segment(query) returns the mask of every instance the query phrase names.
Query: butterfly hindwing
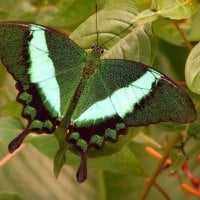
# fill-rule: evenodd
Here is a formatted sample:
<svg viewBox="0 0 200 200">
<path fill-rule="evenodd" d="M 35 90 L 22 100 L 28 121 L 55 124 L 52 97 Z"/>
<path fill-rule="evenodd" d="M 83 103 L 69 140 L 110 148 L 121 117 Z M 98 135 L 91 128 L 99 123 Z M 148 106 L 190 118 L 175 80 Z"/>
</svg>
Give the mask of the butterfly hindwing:
<svg viewBox="0 0 200 200">
<path fill-rule="evenodd" d="M 63 117 L 72 100 L 80 81 L 85 57 L 85 53 L 79 46 L 62 34 L 51 29 L 35 24 L 12 22 L 2 22 L 0 25 L 0 57 L 3 63 L 7 68 L 17 82 L 17 89 L 19 90 L 18 101 L 24 105 L 23 114 L 29 120 L 28 127 L 26 130 L 26 134 L 32 130 L 39 132 L 52 132 L 55 128 L 57 119 Z"/>
</svg>

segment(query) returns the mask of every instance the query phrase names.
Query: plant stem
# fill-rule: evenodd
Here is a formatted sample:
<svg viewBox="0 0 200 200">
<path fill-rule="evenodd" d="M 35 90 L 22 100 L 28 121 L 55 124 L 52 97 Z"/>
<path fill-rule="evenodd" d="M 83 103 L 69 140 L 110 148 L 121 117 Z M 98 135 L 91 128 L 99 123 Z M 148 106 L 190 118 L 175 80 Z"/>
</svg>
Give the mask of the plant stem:
<svg viewBox="0 0 200 200">
<path fill-rule="evenodd" d="M 179 26 L 176 20 L 173 20 L 173 22 L 178 30 L 186 45 L 189 50 L 191 51 L 193 47 L 192 46 L 188 40 L 186 36 Z"/>
<path fill-rule="evenodd" d="M 166 200 L 171 200 L 171 199 L 167 193 L 162 189 L 160 185 L 155 182 L 154 181 L 154 185 L 157 189 L 164 197 Z"/>
<path fill-rule="evenodd" d="M 156 179 L 159 174 L 161 170 L 163 165 L 164 165 L 167 158 L 169 157 L 170 151 L 178 142 L 180 137 L 177 133 L 176 135 L 172 142 L 170 142 L 168 147 L 162 158 L 158 164 L 149 180 L 149 181 L 140 199 L 141 200 L 145 200 L 145 199 L 147 196 Z"/>
<path fill-rule="evenodd" d="M 180 185 L 180 188 L 183 183 L 183 181 L 180 175 L 178 170 L 176 170 L 175 174 L 176 174 L 178 181 Z M 185 190 L 181 190 L 183 191 L 183 196 L 185 197 L 182 197 L 186 200 L 188 200 L 188 194 Z"/>
</svg>

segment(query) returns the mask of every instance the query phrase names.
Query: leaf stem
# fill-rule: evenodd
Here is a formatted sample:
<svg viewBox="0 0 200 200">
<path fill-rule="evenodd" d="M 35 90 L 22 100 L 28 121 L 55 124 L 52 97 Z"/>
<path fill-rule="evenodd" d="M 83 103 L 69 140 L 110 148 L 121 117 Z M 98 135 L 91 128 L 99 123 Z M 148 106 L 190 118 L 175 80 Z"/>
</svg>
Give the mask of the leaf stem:
<svg viewBox="0 0 200 200">
<path fill-rule="evenodd" d="M 179 25 L 176 20 L 173 20 L 174 25 L 175 25 L 178 30 L 186 45 L 189 50 L 191 51 L 193 47 L 192 46 L 188 40 L 186 36 L 179 26 Z"/>
<path fill-rule="evenodd" d="M 163 165 L 164 165 L 167 158 L 169 157 L 170 151 L 178 142 L 180 137 L 177 133 L 176 135 L 172 142 L 170 142 L 168 147 L 162 158 L 158 164 L 149 180 L 149 181 L 140 199 L 141 200 L 145 200 L 145 199 L 147 196 L 151 188 L 155 182 L 155 181 L 161 170 Z"/>
</svg>

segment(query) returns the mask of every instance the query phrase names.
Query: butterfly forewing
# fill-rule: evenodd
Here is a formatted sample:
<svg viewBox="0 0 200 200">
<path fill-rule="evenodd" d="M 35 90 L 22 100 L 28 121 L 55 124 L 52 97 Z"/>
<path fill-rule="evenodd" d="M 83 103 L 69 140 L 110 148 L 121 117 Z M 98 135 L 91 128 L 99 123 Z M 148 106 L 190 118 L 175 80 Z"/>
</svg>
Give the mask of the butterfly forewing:
<svg viewBox="0 0 200 200">
<path fill-rule="evenodd" d="M 110 119 L 114 117 L 119 117 L 130 126 L 138 126 L 161 122 L 162 121 L 172 121 L 186 123 L 194 120 L 196 116 L 193 104 L 188 95 L 184 92 L 173 82 L 168 78 L 162 74 L 140 63 L 124 60 L 112 59 L 114 60 L 101 60 L 98 68 L 95 73 L 87 83 L 78 104 L 73 116 L 73 120 L 76 125 L 81 127 L 90 125 Z"/>
<path fill-rule="evenodd" d="M 51 29 L 35 24 L 11 22 L 2 22 L 0 25 L 0 56 L 4 64 L 17 82 L 17 87 L 19 90 L 18 100 L 24 104 L 24 111 L 23 115 L 28 117 L 30 123 L 36 120 L 43 123 L 49 119 L 53 121 L 60 117 L 61 119 L 63 117 L 72 100 L 80 81 L 85 57 L 85 53 L 79 46 L 62 34 Z M 31 127 L 39 130 L 44 128 L 41 124 L 36 123 Z"/>
</svg>

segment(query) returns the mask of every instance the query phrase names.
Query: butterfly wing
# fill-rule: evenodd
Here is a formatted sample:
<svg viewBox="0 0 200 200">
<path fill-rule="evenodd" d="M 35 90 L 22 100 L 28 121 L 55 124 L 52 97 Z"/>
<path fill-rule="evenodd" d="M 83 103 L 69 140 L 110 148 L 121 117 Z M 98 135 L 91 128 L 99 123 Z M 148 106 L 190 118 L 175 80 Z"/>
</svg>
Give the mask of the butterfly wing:
<svg viewBox="0 0 200 200">
<path fill-rule="evenodd" d="M 53 132 L 57 123 L 57 119 L 63 117 L 69 106 L 80 80 L 83 67 L 83 63 L 85 58 L 85 54 L 83 50 L 71 40 L 62 34 L 49 28 L 34 24 L 13 22 L 0 22 L 0 57 L 3 63 L 16 81 L 17 81 L 17 89 L 19 90 L 18 101 L 24 105 L 23 114 L 28 120 L 28 125 L 21 135 L 21 139 L 32 130 L 39 132 Z M 12 146 L 17 146 L 17 144 Z"/>
<path fill-rule="evenodd" d="M 124 60 L 111 60 L 101 60 L 98 69 L 87 83 L 80 98 L 76 109 L 73 115 L 72 121 L 74 124 L 74 130 L 81 133 L 79 134 L 90 144 L 92 144 L 92 138 L 94 134 L 99 135 L 99 131 L 104 133 L 100 133 L 103 141 L 107 133 L 113 136 L 111 133 L 115 132 L 115 139 L 118 132 L 123 133 L 127 133 L 127 126 L 139 126 L 166 121 L 171 121 L 185 123 L 195 120 L 196 116 L 196 112 L 193 104 L 188 95 L 171 80 L 164 75 L 140 63 Z M 89 138 L 85 136 L 87 134 Z"/>
</svg>

